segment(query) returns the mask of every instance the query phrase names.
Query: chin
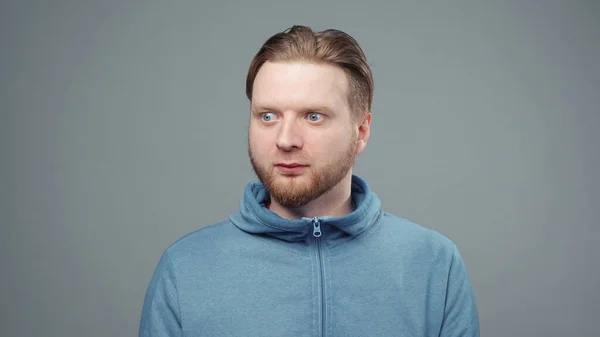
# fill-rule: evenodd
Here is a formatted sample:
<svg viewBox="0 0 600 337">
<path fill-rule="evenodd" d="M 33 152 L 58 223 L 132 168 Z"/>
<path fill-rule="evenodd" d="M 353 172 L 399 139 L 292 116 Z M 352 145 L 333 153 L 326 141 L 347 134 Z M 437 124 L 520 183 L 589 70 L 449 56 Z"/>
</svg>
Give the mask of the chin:
<svg viewBox="0 0 600 337">
<path fill-rule="evenodd" d="M 308 183 L 309 179 L 306 174 L 297 175 L 285 174 L 277 174 L 274 180 L 275 181 L 282 186 L 285 186 L 291 184 L 297 185 L 300 184 L 304 184 Z"/>
</svg>

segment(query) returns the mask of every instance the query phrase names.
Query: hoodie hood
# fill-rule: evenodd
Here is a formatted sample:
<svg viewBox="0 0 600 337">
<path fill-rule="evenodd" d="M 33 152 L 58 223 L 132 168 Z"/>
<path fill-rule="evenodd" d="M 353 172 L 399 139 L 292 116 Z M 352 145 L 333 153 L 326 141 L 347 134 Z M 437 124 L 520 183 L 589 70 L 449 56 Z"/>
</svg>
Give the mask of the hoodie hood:
<svg viewBox="0 0 600 337">
<path fill-rule="evenodd" d="M 270 198 L 267 190 L 263 184 L 257 181 L 249 182 L 245 189 L 244 195 L 239 204 L 240 210 L 230 214 L 229 218 L 234 225 L 243 231 L 254 234 L 266 234 L 287 241 L 303 241 L 312 236 L 313 228 L 313 221 L 318 220 L 321 226 L 322 238 L 328 243 L 340 243 L 360 234 L 373 225 L 379 217 L 381 204 L 380 200 L 364 180 L 357 176 L 352 175 L 351 196 L 355 208 L 352 212 L 340 217 L 329 217 L 305 218 L 294 220 L 285 219 L 268 209 L 266 205 Z"/>
</svg>

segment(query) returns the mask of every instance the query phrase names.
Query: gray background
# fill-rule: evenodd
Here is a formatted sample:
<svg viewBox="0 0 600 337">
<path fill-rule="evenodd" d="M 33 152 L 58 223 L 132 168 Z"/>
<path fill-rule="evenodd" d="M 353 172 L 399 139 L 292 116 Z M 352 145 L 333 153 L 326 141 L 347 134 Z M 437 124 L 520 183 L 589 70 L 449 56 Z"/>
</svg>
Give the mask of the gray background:
<svg viewBox="0 0 600 337">
<path fill-rule="evenodd" d="M 244 79 L 251 58 L 269 36 L 294 24 L 308 24 L 315 29 L 336 28 L 347 31 L 362 44 L 371 63 L 376 83 L 371 139 L 354 170 L 368 181 L 383 200 L 383 209 L 439 231 L 456 242 L 468 266 L 480 314 L 482 336 L 598 336 L 597 323 L 600 316 L 599 269 L 600 166 L 600 4 L 596 1 L 388 1 L 292 1 L 209 2 L 205 1 L 3 1 L 0 7 L 0 184 L 1 196 L 0 211 L 0 336 L 135 336 L 144 292 L 160 254 L 171 242 L 191 231 L 224 219 L 237 205 L 247 181 L 255 179 L 246 152 L 248 103 L 244 95 Z"/>
</svg>

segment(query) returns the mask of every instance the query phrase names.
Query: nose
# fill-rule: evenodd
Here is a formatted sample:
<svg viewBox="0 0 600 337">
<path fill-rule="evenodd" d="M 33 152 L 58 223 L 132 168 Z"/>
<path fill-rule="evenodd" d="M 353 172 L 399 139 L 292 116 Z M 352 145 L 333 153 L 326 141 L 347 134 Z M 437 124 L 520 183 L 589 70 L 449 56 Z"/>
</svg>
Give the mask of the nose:
<svg viewBox="0 0 600 337">
<path fill-rule="evenodd" d="M 291 151 L 295 149 L 302 149 L 302 139 L 299 128 L 300 126 L 296 125 L 296 121 L 291 119 L 285 120 L 285 119 L 281 122 L 277 140 L 277 146 L 280 150 L 285 151 Z"/>
</svg>

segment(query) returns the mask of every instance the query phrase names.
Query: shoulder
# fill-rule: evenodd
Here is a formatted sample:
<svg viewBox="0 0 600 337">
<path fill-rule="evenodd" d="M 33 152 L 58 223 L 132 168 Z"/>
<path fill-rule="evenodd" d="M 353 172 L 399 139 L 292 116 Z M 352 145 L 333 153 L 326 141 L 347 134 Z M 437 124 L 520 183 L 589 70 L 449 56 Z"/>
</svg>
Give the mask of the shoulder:
<svg viewBox="0 0 600 337">
<path fill-rule="evenodd" d="M 382 233 L 387 236 L 397 244 L 402 246 L 410 250 L 414 251 L 443 253 L 445 255 L 452 255 L 456 249 L 455 243 L 447 236 L 438 231 L 404 218 L 395 215 L 388 212 L 382 211 L 381 217 L 379 225 Z"/>
<path fill-rule="evenodd" d="M 213 254 L 229 246 L 228 241 L 234 241 L 239 240 L 240 232 L 229 220 L 226 220 L 197 229 L 179 238 L 172 243 L 165 249 L 165 253 L 173 262 L 191 259 L 201 256 L 206 259 L 207 254 Z"/>
</svg>

